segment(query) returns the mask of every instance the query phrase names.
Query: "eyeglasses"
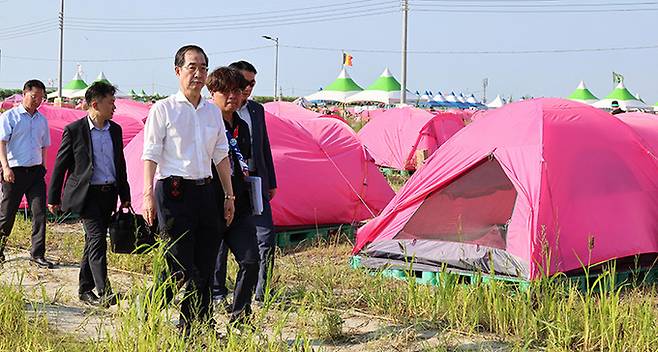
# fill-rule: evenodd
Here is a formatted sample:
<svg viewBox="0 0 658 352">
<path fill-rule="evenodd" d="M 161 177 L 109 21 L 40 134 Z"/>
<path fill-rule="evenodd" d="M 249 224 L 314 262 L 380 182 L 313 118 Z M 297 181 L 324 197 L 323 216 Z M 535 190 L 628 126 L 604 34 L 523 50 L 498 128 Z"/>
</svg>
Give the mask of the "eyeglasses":
<svg viewBox="0 0 658 352">
<path fill-rule="evenodd" d="M 248 82 L 248 86 L 254 87 L 256 83 L 256 81 L 254 80 L 252 80 Z"/>
<path fill-rule="evenodd" d="M 33 99 L 38 100 L 42 100 L 46 97 L 42 94 L 27 93 L 26 96 L 27 96 Z"/>
<path fill-rule="evenodd" d="M 197 66 L 193 64 L 189 64 L 185 66 L 180 67 L 188 71 L 193 73 L 197 71 L 201 73 L 207 73 L 208 71 L 208 67 L 206 66 Z"/>
</svg>

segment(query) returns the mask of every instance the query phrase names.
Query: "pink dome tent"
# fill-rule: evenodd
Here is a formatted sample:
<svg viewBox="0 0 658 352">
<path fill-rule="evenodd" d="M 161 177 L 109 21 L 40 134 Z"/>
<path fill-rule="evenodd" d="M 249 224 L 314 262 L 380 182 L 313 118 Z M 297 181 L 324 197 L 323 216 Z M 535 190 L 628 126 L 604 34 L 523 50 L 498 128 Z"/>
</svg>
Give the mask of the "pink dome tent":
<svg viewBox="0 0 658 352">
<path fill-rule="evenodd" d="M 436 149 L 464 126 L 463 112 L 441 112 L 433 114 L 428 111 L 410 107 L 392 109 L 378 114 L 359 131 L 358 135 L 365 147 L 373 157 L 377 165 L 400 170 L 415 170 L 415 152 L 421 150 L 427 150 L 428 155 L 432 154 Z"/>
<path fill-rule="evenodd" d="M 537 279 L 543 271 L 551 273 L 579 270 L 585 265 L 647 253 L 655 255 L 658 251 L 658 160 L 636 130 L 609 114 L 587 105 L 560 99 L 536 99 L 511 104 L 486 113 L 486 118 L 476 120 L 440 147 L 421 170 L 415 173 L 379 216 L 358 231 L 354 252 L 366 256 L 362 263 L 367 266 L 399 265 L 413 257 L 418 265 L 432 271 L 439 271 L 443 264 L 450 270 L 488 271 L 493 267 L 496 273 L 526 279 Z M 550 252 L 550 263 L 545 259 Z"/>
<path fill-rule="evenodd" d="M 266 120 L 277 177 L 278 191 L 272 203 L 274 224 L 278 227 L 290 227 L 353 223 L 376 216 L 394 195 L 393 191 L 367 154 L 354 133 L 348 126 L 334 119 L 306 119 L 279 117 L 266 112 Z M 131 186 L 133 206 L 137 212 L 141 212 L 143 185 L 143 168 L 141 158 L 143 143 L 143 132 L 136 136 L 124 149 L 127 160 L 128 179 Z"/>
</svg>

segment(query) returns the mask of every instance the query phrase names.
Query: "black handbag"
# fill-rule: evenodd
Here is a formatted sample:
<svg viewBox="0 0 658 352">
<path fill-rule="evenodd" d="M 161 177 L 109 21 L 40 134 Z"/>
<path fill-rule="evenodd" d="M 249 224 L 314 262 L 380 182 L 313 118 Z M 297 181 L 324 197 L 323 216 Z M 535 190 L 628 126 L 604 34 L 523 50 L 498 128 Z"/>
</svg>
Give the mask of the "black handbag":
<svg viewBox="0 0 658 352">
<path fill-rule="evenodd" d="M 141 215 L 137 215 L 132 207 L 121 208 L 112 215 L 109 228 L 111 251 L 118 254 L 136 254 L 145 253 L 152 245 L 156 243 L 155 235 L 153 229 L 147 225 L 145 220 Z"/>
</svg>

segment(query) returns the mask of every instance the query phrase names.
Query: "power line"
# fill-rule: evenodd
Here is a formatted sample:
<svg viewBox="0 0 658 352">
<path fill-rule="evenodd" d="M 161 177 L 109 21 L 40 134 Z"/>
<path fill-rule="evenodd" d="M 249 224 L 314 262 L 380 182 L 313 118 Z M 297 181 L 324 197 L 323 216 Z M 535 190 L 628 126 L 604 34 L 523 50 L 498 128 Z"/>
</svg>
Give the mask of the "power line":
<svg viewBox="0 0 658 352">
<path fill-rule="evenodd" d="M 658 8 L 648 8 L 626 9 L 597 9 L 579 10 L 575 9 L 553 10 L 481 10 L 459 9 L 441 9 L 412 7 L 410 11 L 419 12 L 432 12 L 455 13 L 484 13 L 507 14 L 532 14 L 555 13 L 583 13 L 587 14 L 600 13 L 609 13 L 632 12 L 649 12 L 658 11 Z"/>
<path fill-rule="evenodd" d="M 597 48 L 555 49 L 542 49 L 520 50 L 492 50 L 470 51 L 457 51 L 435 50 L 409 50 L 408 54 L 429 55 L 503 55 L 526 54 L 574 53 L 589 52 L 609 52 L 622 51 L 641 50 L 658 49 L 658 44 L 653 45 L 617 47 Z M 358 49 L 318 47 L 303 46 L 297 45 L 280 45 L 283 47 L 294 49 L 334 52 L 340 52 L 344 50 L 352 52 L 392 54 L 400 54 L 401 50 L 389 49 Z"/>
<path fill-rule="evenodd" d="M 293 25 L 298 24 L 337 21 L 347 19 L 369 17 L 394 13 L 398 12 L 398 6 L 392 6 L 387 8 L 382 8 L 377 11 L 370 11 L 366 13 L 362 13 L 338 16 L 338 15 L 327 16 L 326 14 L 315 16 L 308 16 L 298 19 L 283 21 L 256 21 L 248 23 L 241 23 L 237 25 L 228 24 L 224 25 L 206 26 L 182 26 L 176 27 L 168 26 L 160 28 L 126 27 L 110 28 L 106 26 L 72 25 L 67 26 L 68 29 L 80 31 L 120 32 L 157 32 L 159 33 L 184 31 L 191 32 L 198 32 L 224 30 L 246 29 L 279 26 Z"/>
<path fill-rule="evenodd" d="M 190 22 L 199 23 L 206 23 L 210 21 L 229 19 L 233 22 L 237 20 L 246 19 L 248 20 L 277 18 L 282 16 L 275 14 L 283 14 L 287 16 L 295 16 L 319 13 L 326 15 L 329 14 L 333 15 L 337 11 L 342 11 L 368 8 L 384 5 L 396 4 L 399 2 L 395 0 L 380 1 L 376 0 L 362 0 L 343 3 L 324 5 L 302 8 L 294 8 L 279 10 L 226 15 L 219 15 L 192 17 L 146 18 L 101 18 L 79 17 L 67 17 L 67 20 L 77 23 L 97 24 L 104 23 L 119 25 L 133 24 L 138 25 L 159 25 L 166 23 L 189 24 Z"/>
<path fill-rule="evenodd" d="M 140 58 L 116 58 L 94 59 L 79 59 L 73 60 L 69 59 L 63 61 L 65 62 L 86 63 L 122 62 L 154 61 L 163 60 L 171 60 L 174 58 L 171 56 L 150 57 Z M 243 52 L 256 50 L 273 47 L 271 45 L 254 47 L 212 52 L 207 53 L 208 56 L 239 52 Z M 51 58 L 41 58 L 5 55 L 3 55 L 3 59 L 19 60 L 26 61 L 35 61 L 50 62 L 57 61 L 57 59 Z"/>
</svg>

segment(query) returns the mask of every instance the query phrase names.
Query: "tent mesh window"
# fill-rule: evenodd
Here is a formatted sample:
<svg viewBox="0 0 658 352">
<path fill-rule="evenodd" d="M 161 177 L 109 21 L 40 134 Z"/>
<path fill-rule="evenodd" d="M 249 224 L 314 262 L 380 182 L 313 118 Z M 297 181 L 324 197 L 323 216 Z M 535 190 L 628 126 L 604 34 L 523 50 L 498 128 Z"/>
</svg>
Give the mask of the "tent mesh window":
<svg viewBox="0 0 658 352">
<path fill-rule="evenodd" d="M 424 239 L 475 244 L 495 248 L 506 249 L 506 242 L 507 229 L 513 211 L 517 193 L 513 185 L 504 172 L 498 161 L 492 156 L 480 162 L 445 186 L 429 194 L 396 238 L 401 239 Z"/>
</svg>

